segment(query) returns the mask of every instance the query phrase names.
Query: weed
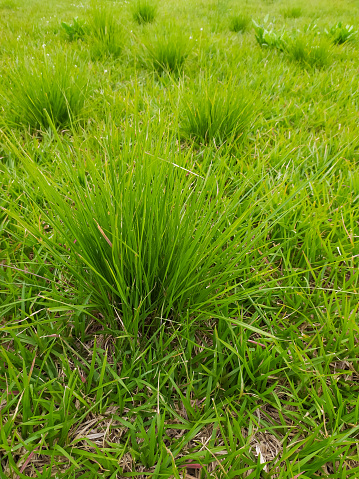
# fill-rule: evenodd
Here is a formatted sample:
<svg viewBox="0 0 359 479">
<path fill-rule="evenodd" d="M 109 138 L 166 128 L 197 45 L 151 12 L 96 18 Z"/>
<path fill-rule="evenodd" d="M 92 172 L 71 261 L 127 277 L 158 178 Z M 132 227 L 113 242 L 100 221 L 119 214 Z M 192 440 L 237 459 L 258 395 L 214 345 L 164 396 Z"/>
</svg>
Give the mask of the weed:
<svg viewBox="0 0 359 479">
<path fill-rule="evenodd" d="M 61 22 L 61 25 L 67 36 L 69 41 L 79 40 L 83 40 L 87 33 L 88 33 L 88 29 L 84 21 L 78 20 L 77 16 L 75 19 L 74 17 L 72 24 L 69 24 L 65 22 Z"/>
<path fill-rule="evenodd" d="M 139 0 L 135 3 L 132 14 L 134 20 L 139 24 L 151 23 L 154 22 L 156 16 L 157 6 L 152 3 L 148 0 Z"/>
<path fill-rule="evenodd" d="M 261 47 L 270 48 L 275 48 L 281 51 L 285 50 L 286 42 L 287 37 L 286 32 L 278 33 L 271 28 L 268 30 L 266 26 L 260 25 L 253 20 L 254 27 L 255 33 L 255 37 L 258 43 Z M 268 27 L 272 27 L 269 24 Z"/>
<path fill-rule="evenodd" d="M 354 25 L 343 25 L 341 21 L 328 30 L 325 31 L 332 40 L 335 45 L 341 45 L 350 41 L 353 41 L 358 32 L 358 31 L 354 30 Z"/>
<path fill-rule="evenodd" d="M 243 33 L 247 30 L 251 20 L 247 15 L 241 14 L 240 15 L 236 15 L 231 17 L 230 20 L 229 29 L 235 33 L 239 33 L 239 32 Z"/>
</svg>

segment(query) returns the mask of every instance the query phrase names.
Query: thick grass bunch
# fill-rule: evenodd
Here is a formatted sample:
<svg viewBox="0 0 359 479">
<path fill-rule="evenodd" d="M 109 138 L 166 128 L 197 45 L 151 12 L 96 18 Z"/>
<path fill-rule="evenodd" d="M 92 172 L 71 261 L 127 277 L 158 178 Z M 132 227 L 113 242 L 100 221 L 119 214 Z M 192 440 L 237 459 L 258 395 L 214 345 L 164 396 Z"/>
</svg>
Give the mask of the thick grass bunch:
<svg viewBox="0 0 359 479">
<path fill-rule="evenodd" d="M 234 32 L 237 33 L 244 33 L 248 28 L 251 21 L 251 20 L 248 16 L 243 14 L 238 14 L 240 15 L 235 15 L 230 18 L 229 29 Z"/>
<path fill-rule="evenodd" d="M 180 119 L 181 121 L 181 131 L 184 138 L 195 140 L 199 144 L 203 144 L 214 143 L 217 147 L 226 142 L 238 144 L 244 137 L 253 115 L 253 99 L 250 92 L 246 91 L 239 87 L 233 79 L 226 84 L 211 79 L 208 81 L 201 80 L 198 88 L 185 95 Z"/>
<path fill-rule="evenodd" d="M 25 160 L 25 166 L 33 182 L 31 186 L 25 186 L 31 205 L 50 227 L 42 232 L 37 225 L 31 224 L 24 209 L 19 209 L 18 219 L 41 243 L 48 251 L 54 263 L 61 264 L 70 283 L 89 298 L 93 309 L 102 312 L 107 319 L 116 318 L 115 309 L 125 329 L 133 335 L 146 324 L 161 318 L 182 322 L 196 314 L 217 312 L 237 299 L 247 297 L 250 287 L 245 290 L 238 286 L 250 279 L 252 287 L 262 272 L 260 266 L 255 273 L 248 262 L 248 253 L 254 246 L 253 238 L 262 244 L 268 234 L 261 210 L 246 196 L 249 186 L 245 181 L 229 193 L 227 178 L 224 172 L 210 168 L 204 178 L 193 173 L 188 168 L 188 158 L 169 147 L 159 155 L 147 156 L 143 143 L 123 149 L 122 156 L 108 157 L 104 163 L 102 155 L 96 158 L 79 150 L 76 158 L 68 151 L 59 156 L 58 167 L 62 182 L 46 176 L 32 160 Z M 40 195 L 45 201 L 46 206 L 42 208 L 37 200 Z"/>
<path fill-rule="evenodd" d="M 167 73 L 178 75 L 183 69 L 186 60 L 190 52 L 188 39 L 178 30 L 171 31 L 157 33 L 150 40 L 146 40 L 144 44 L 145 55 L 144 62 L 151 67 L 160 75 Z"/>
<path fill-rule="evenodd" d="M 302 9 L 301 7 L 291 6 L 293 7 L 288 7 L 283 10 L 283 14 L 284 18 L 291 18 L 295 19 L 301 17 L 302 13 Z"/>
<path fill-rule="evenodd" d="M 101 59 L 102 57 L 111 56 L 116 58 L 121 54 L 123 46 L 123 30 L 116 16 L 113 11 L 108 5 L 93 3 L 90 10 L 90 35 L 92 36 L 91 49 L 91 56 L 93 60 Z"/>
<path fill-rule="evenodd" d="M 138 0 L 134 5 L 132 13 L 134 21 L 138 23 L 139 25 L 154 22 L 156 15 L 157 9 L 156 5 L 147 0 Z"/>
<path fill-rule="evenodd" d="M 300 35 L 293 39 L 288 43 L 286 53 L 290 59 L 306 67 L 313 68 L 322 68 L 326 66 L 330 63 L 331 53 L 331 44 L 324 38 L 320 38 L 317 36 L 311 37 Z"/>
<path fill-rule="evenodd" d="M 7 118 L 10 123 L 25 127 L 31 130 L 46 129 L 52 126 L 56 128 L 68 127 L 79 119 L 83 109 L 88 89 L 88 77 L 79 59 L 73 55 L 61 54 L 47 56 L 44 50 L 43 57 L 33 59 L 28 57 L 24 58 L 10 69 L 6 81 L 4 95 L 7 101 L 6 110 Z"/>
</svg>

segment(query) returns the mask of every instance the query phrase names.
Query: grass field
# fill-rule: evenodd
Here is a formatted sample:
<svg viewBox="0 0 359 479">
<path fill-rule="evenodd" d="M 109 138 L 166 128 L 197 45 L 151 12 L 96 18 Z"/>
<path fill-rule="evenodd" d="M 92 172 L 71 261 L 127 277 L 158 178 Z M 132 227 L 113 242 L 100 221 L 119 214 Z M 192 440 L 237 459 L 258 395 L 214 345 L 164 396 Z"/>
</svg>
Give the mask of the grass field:
<svg viewBox="0 0 359 479">
<path fill-rule="evenodd" d="M 46 478 L 206 478 L 357 479 L 359 475 L 359 113 L 359 3 L 351 0 L 286 1 L 282 0 L 143 0 L 90 2 L 86 0 L 0 0 L 0 479 Z"/>
</svg>

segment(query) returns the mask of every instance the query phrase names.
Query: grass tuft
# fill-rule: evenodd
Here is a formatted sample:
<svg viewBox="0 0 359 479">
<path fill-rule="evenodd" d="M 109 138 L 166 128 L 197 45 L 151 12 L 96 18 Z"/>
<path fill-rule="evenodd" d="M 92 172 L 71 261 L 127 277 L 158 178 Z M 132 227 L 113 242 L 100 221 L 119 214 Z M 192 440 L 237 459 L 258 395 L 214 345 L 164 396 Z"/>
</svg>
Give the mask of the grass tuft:
<svg viewBox="0 0 359 479">
<path fill-rule="evenodd" d="M 220 180 L 219 171 L 210 169 L 203 178 L 177 166 L 186 164 L 186 157 L 176 156 L 173 160 L 170 150 L 164 151 L 165 162 L 160 158 L 148 156 L 145 151 L 130 149 L 127 155 L 123 153 L 120 161 L 114 157 L 102 168 L 79 150 L 77 158 L 61 157 L 61 175 L 65 182 L 61 188 L 32 162 L 26 162 L 27 171 L 53 209 L 52 217 L 48 216 L 46 208 L 39 207 L 38 213 L 49 222 L 54 235 L 42 234 L 42 242 L 51 254 L 73 277 L 72 281 L 89 294 L 97 309 L 108 318 L 116 318 L 115 309 L 126 331 L 136 336 L 138 331 L 145 333 L 148 324 L 156 323 L 162 318 L 181 323 L 185 314 L 191 316 L 198 310 L 210 314 L 246 295 L 236 284 L 248 278 L 253 286 L 257 279 L 248 268 L 246 253 L 254 243 L 250 239 L 254 234 L 259 242 L 266 230 L 266 221 L 261 222 L 261 213 L 253 220 L 254 206 L 244 205 L 245 181 L 224 202 L 219 198 L 226 196 L 227 184 L 225 174 Z M 69 254 L 64 256 L 59 244 L 71 245 Z M 237 114 L 231 125 L 239 131 Z M 35 229 L 29 225 L 31 233 L 36 234 Z M 263 274 L 259 265 L 258 278 Z M 33 197 L 31 187 L 27 193 Z M 243 211 L 239 218 L 238 211 Z"/>
<path fill-rule="evenodd" d="M 169 73 L 177 75 L 182 71 L 186 60 L 190 51 L 188 39 L 181 32 L 172 32 L 170 33 L 160 33 L 152 37 L 150 41 L 146 41 L 144 44 L 146 54 L 145 63 L 149 64 L 158 74 Z"/>
<path fill-rule="evenodd" d="M 202 81 L 198 89 L 195 89 L 192 93 L 185 95 L 184 105 L 181 114 L 181 130 L 184 137 L 190 139 L 194 139 L 197 143 L 204 144 L 213 143 L 218 146 L 226 142 L 233 142 L 238 144 L 238 141 L 243 140 L 244 136 L 252 117 L 253 109 L 253 99 L 250 94 L 237 86 L 233 80 L 227 83 L 222 83 L 212 80 L 208 82 Z"/>
<path fill-rule="evenodd" d="M 48 56 L 44 53 L 43 57 L 34 59 L 25 58 L 18 64 L 10 69 L 4 91 L 4 96 L 7 100 L 6 113 L 9 122 L 32 130 L 47 129 L 52 125 L 56 128 L 68 127 L 79 119 L 84 106 L 88 84 L 87 76 L 79 60 L 72 55 L 58 54 L 53 57 Z"/>
<path fill-rule="evenodd" d="M 330 43 L 324 38 L 317 39 L 319 37 L 309 38 L 306 36 L 299 35 L 290 41 L 287 46 L 286 53 L 290 59 L 304 66 L 312 68 L 323 68 L 329 65 L 331 57 L 331 50 Z"/>
<path fill-rule="evenodd" d="M 250 17 L 246 15 L 242 14 L 238 14 L 240 15 L 235 15 L 230 18 L 230 22 L 229 27 L 230 30 L 236 33 L 244 33 L 248 28 L 251 21 Z"/>
<path fill-rule="evenodd" d="M 134 6 L 132 14 L 134 21 L 138 23 L 139 25 L 149 23 L 153 23 L 155 19 L 156 15 L 157 9 L 156 5 L 147 0 L 138 0 Z"/>
<path fill-rule="evenodd" d="M 302 9 L 303 8 L 299 7 L 291 6 L 293 7 L 288 7 L 284 9 L 282 13 L 283 13 L 284 18 L 291 18 L 296 19 L 302 16 Z"/>
<path fill-rule="evenodd" d="M 93 60 L 97 60 L 107 56 L 110 56 L 116 58 L 121 54 L 123 46 L 123 31 L 121 26 L 113 12 L 108 5 L 98 4 L 92 4 L 90 11 L 90 34 L 92 38 L 90 49 L 91 56 Z"/>
</svg>

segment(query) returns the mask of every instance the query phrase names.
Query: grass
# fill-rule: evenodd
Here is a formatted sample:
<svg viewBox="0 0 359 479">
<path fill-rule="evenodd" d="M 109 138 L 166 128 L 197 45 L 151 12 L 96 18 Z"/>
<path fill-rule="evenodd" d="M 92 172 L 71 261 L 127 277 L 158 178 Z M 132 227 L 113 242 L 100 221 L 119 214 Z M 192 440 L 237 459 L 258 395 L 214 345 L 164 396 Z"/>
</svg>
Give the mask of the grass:
<svg viewBox="0 0 359 479">
<path fill-rule="evenodd" d="M 254 92 L 240 90 L 239 86 L 240 81 L 232 78 L 227 84 L 213 80 L 201 79 L 199 88 L 193 91 L 184 101 L 181 114 L 181 128 L 184 138 L 193 139 L 199 143 L 206 144 L 210 143 L 220 146 L 226 143 L 231 145 L 244 141 L 244 136 L 250 124 L 255 102 L 252 97 L 256 96 Z"/>
<path fill-rule="evenodd" d="M 90 33 L 92 40 L 90 49 L 92 59 L 95 60 L 108 57 L 109 56 L 116 58 L 121 54 L 123 46 L 123 36 L 124 34 L 119 21 L 112 9 L 108 5 L 99 3 L 93 2 L 90 8 L 90 15 L 89 19 Z"/>
<path fill-rule="evenodd" d="M 17 0 L 12 8 L 2 8 L 0 53 L 0 478 L 71 478 L 169 477 L 355 479 L 359 477 L 358 325 L 358 220 L 359 216 L 357 46 L 355 31 L 359 10 L 350 0 L 333 3 L 314 0 L 296 17 L 283 15 L 283 8 L 298 8 L 302 5 L 258 0 L 244 6 L 237 1 L 167 2 L 158 6 L 155 25 L 137 25 L 133 17 L 134 3 L 114 2 L 84 4 L 67 0 L 42 2 Z M 255 20 L 255 28 L 234 36 L 228 28 L 235 11 Z M 88 30 L 77 42 L 73 22 L 77 17 Z M 343 30 L 352 36 L 341 43 L 333 40 Z M 71 27 L 67 38 L 61 22 Z"/>
<path fill-rule="evenodd" d="M 190 52 L 189 40 L 178 30 L 171 31 L 168 27 L 167 32 L 160 32 L 152 35 L 149 39 L 145 39 L 144 44 L 144 63 L 146 64 L 160 75 L 168 73 L 175 75 L 175 76 L 180 74 L 184 67 L 185 62 Z"/>
<path fill-rule="evenodd" d="M 42 45 L 42 54 L 32 58 L 24 57 L 17 64 L 11 66 L 6 76 L 5 109 L 9 122 L 32 130 L 41 129 L 48 129 L 52 124 L 57 128 L 62 128 L 70 126 L 78 121 L 84 106 L 88 81 L 83 65 L 75 55 L 67 54 L 61 54 L 51 55 L 46 53 L 46 45 Z"/>
<path fill-rule="evenodd" d="M 290 59 L 305 66 L 315 68 L 324 68 L 330 63 L 331 57 L 331 47 L 328 41 L 322 38 L 320 39 L 309 39 L 304 36 L 297 36 L 289 45 L 287 48 L 287 53 Z"/>
<path fill-rule="evenodd" d="M 251 20 L 248 16 L 241 14 L 237 15 L 235 15 L 230 18 L 230 21 L 229 26 L 230 30 L 236 33 L 240 33 L 238 32 L 244 33 L 248 28 L 251 21 Z"/>
<path fill-rule="evenodd" d="M 298 18 L 302 16 L 302 8 L 297 6 L 290 6 L 292 7 L 288 7 L 283 10 L 283 14 L 284 18 L 290 18 L 294 19 Z"/>
<path fill-rule="evenodd" d="M 134 21 L 138 23 L 139 25 L 154 22 L 156 15 L 156 9 L 157 11 L 156 5 L 152 3 L 147 0 L 140 0 L 134 5 L 133 12 L 133 17 Z"/>
</svg>

